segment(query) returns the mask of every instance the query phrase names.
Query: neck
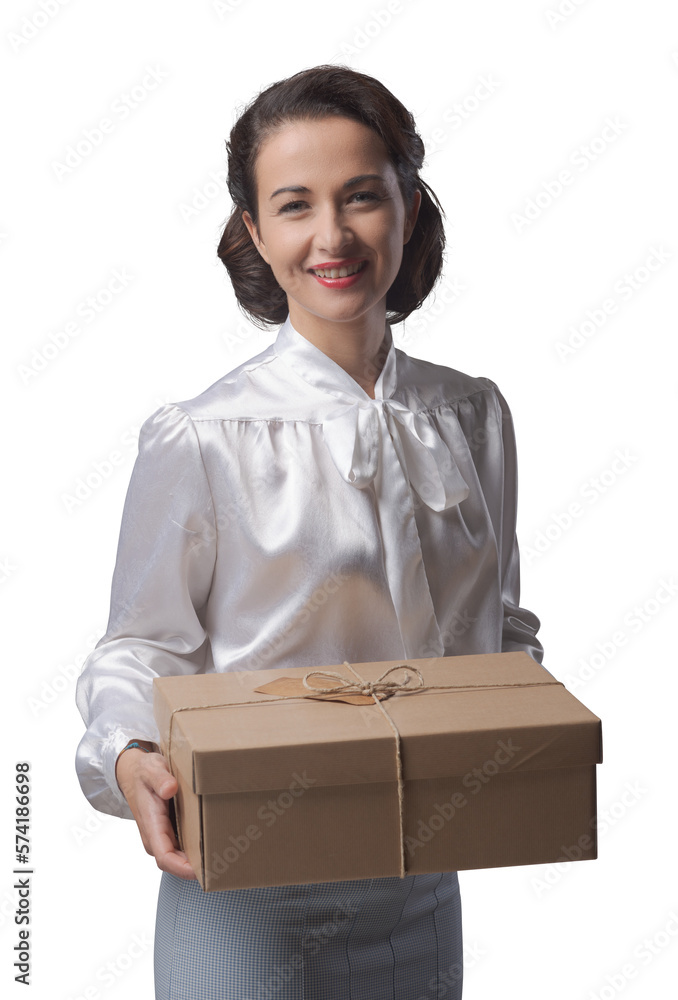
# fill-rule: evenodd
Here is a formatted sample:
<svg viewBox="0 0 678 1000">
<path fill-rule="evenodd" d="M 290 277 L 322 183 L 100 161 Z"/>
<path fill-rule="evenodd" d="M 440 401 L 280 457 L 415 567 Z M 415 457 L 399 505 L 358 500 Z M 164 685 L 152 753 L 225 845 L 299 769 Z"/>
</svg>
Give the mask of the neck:
<svg viewBox="0 0 678 1000">
<path fill-rule="evenodd" d="M 289 307 L 291 325 L 303 336 L 344 369 L 364 390 L 370 397 L 374 399 L 374 387 L 385 362 L 388 350 L 385 340 L 385 309 L 374 314 L 368 313 L 351 322 L 330 321 L 296 309 L 293 300 Z"/>
</svg>

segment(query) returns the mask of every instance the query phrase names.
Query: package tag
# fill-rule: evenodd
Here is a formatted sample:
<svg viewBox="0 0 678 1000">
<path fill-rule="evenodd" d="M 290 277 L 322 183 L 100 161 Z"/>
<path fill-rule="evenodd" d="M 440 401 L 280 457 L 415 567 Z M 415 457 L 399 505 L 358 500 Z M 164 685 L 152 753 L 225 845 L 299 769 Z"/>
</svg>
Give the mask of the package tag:
<svg viewBox="0 0 678 1000">
<path fill-rule="evenodd" d="M 330 701 L 338 701 L 355 705 L 365 705 L 374 704 L 374 697 L 370 695 L 354 694 L 345 694 L 340 691 L 329 693 L 314 693 L 304 685 L 302 678 L 281 677 L 254 689 L 258 693 L 262 693 L 274 695 L 281 697 L 303 697 L 317 700 Z M 377 692 L 376 697 L 381 701 L 389 695 L 384 692 Z"/>
</svg>

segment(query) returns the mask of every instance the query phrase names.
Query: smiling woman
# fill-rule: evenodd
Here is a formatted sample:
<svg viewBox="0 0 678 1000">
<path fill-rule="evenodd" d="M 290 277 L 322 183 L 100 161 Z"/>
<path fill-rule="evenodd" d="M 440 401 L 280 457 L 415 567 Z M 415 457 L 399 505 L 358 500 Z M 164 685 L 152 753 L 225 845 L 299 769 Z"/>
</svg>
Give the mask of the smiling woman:
<svg viewBox="0 0 678 1000">
<path fill-rule="evenodd" d="M 152 713 L 152 681 L 160 676 L 366 662 L 524 650 L 541 663 L 538 617 L 519 605 L 519 557 L 516 539 L 516 455 L 510 411 L 495 382 L 409 356 L 395 347 L 391 327 L 421 306 L 441 274 L 444 244 L 441 209 L 419 172 L 425 152 L 410 112 L 377 80 L 344 66 L 317 66 L 271 85 L 239 116 L 228 141 L 229 191 L 234 204 L 218 247 L 242 310 L 259 326 L 279 325 L 274 342 L 192 399 L 162 406 L 144 422 L 125 507 L 114 577 L 108 630 L 84 665 L 76 696 L 88 729 L 78 748 L 77 767 L 83 790 L 97 809 L 136 820 L 145 847 L 161 869 L 155 944 L 156 1000 L 238 1000 L 276 996 L 282 1000 L 411 1000 L 421 997 L 460 999 L 463 967 L 460 894 L 456 872 L 203 892 L 175 835 L 168 806 L 178 787 L 157 747 L 159 736 Z"/>
</svg>

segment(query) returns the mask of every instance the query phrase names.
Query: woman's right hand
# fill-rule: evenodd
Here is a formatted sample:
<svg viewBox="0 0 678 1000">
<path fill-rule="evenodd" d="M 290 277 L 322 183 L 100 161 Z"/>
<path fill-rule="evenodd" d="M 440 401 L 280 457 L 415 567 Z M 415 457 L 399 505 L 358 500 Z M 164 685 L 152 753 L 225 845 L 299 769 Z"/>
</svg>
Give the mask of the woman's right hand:
<svg viewBox="0 0 678 1000">
<path fill-rule="evenodd" d="M 178 782 L 169 770 L 165 758 L 159 753 L 132 748 L 120 753 L 116 763 L 116 778 L 136 821 L 146 853 L 154 856 L 159 869 L 183 879 L 197 879 L 186 854 L 179 847 L 169 814 L 169 802 L 177 792 Z M 154 744 L 137 741 L 151 749 Z"/>
</svg>

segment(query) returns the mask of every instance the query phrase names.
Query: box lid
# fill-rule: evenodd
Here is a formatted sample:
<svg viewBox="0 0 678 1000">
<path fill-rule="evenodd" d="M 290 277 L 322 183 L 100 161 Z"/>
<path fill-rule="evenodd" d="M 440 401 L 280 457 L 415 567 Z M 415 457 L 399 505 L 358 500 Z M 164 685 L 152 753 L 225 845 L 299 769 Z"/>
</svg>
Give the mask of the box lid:
<svg viewBox="0 0 678 1000">
<path fill-rule="evenodd" d="M 172 725 L 172 762 L 199 795 L 283 789 L 305 774 L 316 786 L 393 781 L 396 773 L 394 732 L 376 704 L 361 706 L 302 697 L 279 700 L 254 689 L 278 677 L 303 677 L 311 668 L 287 668 L 165 677 L 154 680 L 154 712 L 166 754 Z M 399 731 L 404 780 L 466 775 L 493 762 L 501 763 L 501 772 L 595 764 L 602 760 L 601 721 L 524 651 L 351 664 L 363 678 L 374 681 L 389 667 L 406 664 L 419 668 L 427 686 L 451 685 L 450 689 L 398 693 L 381 702 Z M 350 672 L 341 664 L 315 668 L 334 670 L 351 679 Z"/>
</svg>

